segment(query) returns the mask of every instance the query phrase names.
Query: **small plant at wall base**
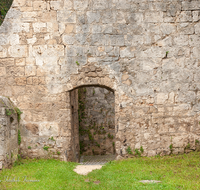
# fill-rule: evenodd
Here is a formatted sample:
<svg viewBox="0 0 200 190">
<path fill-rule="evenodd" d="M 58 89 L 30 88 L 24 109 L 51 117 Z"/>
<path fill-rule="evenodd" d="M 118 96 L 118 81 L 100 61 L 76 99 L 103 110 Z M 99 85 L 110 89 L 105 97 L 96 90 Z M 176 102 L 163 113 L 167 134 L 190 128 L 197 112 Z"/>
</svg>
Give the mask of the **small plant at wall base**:
<svg viewBox="0 0 200 190">
<path fill-rule="evenodd" d="M 20 130 L 18 130 L 18 145 L 22 144 L 21 143 L 21 137 Z"/>
<path fill-rule="evenodd" d="M 143 147 L 141 145 L 140 150 L 140 152 L 143 153 L 144 151 Z"/>
<path fill-rule="evenodd" d="M 20 122 L 21 116 L 21 114 L 24 112 L 21 112 L 19 108 L 16 107 L 15 110 L 17 114 L 18 122 Z"/>
<path fill-rule="evenodd" d="M 48 151 L 49 147 L 48 146 L 44 146 L 43 149 L 47 151 Z"/>
<path fill-rule="evenodd" d="M 28 149 L 31 149 L 31 146 L 28 146 Z"/>
<path fill-rule="evenodd" d="M 109 133 L 108 136 L 109 139 L 113 139 L 115 137 Z"/>
<path fill-rule="evenodd" d="M 56 140 L 52 137 L 48 139 L 50 139 L 50 140 L 54 141 Z"/>
<path fill-rule="evenodd" d="M 166 54 L 166 58 L 167 58 L 169 51 L 167 51 Z"/>
<path fill-rule="evenodd" d="M 128 146 L 127 150 L 126 148 L 127 153 L 132 155 L 133 153 L 130 146 Z"/>
<path fill-rule="evenodd" d="M 169 148 L 170 150 L 170 154 L 174 153 L 173 152 L 173 144 L 170 144 Z"/>
<path fill-rule="evenodd" d="M 7 109 L 6 110 L 6 115 L 8 116 L 12 115 L 13 112 L 11 110 Z"/>
<path fill-rule="evenodd" d="M 140 151 L 137 149 L 133 150 L 135 151 L 135 155 L 140 157 L 141 155 Z"/>
<path fill-rule="evenodd" d="M 96 142 L 96 146 L 100 148 L 100 144 Z"/>
<path fill-rule="evenodd" d="M 185 148 L 185 150 L 189 150 L 190 149 L 190 145 L 189 142 Z"/>
</svg>

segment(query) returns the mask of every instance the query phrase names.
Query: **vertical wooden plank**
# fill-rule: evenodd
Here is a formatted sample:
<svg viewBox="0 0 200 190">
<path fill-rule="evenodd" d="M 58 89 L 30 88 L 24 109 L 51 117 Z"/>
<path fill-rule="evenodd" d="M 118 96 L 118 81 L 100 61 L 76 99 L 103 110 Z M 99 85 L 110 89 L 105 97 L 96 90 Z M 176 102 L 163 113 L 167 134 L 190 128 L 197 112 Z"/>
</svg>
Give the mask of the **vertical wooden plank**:
<svg viewBox="0 0 200 190">
<path fill-rule="evenodd" d="M 79 162 L 80 153 L 79 138 L 79 128 L 78 111 L 78 89 L 76 89 L 70 92 L 71 115 L 71 144 L 71 151 L 70 155 L 71 155 L 69 159 L 70 159 L 69 161 L 75 162 Z"/>
</svg>

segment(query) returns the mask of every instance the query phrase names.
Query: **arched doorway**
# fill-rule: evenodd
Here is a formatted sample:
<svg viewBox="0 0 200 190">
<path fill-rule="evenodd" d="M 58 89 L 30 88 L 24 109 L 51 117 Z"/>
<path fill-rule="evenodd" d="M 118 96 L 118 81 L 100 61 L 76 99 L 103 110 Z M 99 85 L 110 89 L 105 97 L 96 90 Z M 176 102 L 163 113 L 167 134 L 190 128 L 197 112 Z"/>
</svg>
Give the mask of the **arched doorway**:
<svg viewBox="0 0 200 190">
<path fill-rule="evenodd" d="M 113 90 L 108 87 L 104 86 L 96 85 L 90 85 L 84 86 L 84 85 L 76 88 L 70 91 L 71 121 L 71 134 L 71 152 L 72 154 L 71 161 L 79 162 L 82 155 L 83 156 L 106 155 L 115 155 L 115 94 Z"/>
</svg>

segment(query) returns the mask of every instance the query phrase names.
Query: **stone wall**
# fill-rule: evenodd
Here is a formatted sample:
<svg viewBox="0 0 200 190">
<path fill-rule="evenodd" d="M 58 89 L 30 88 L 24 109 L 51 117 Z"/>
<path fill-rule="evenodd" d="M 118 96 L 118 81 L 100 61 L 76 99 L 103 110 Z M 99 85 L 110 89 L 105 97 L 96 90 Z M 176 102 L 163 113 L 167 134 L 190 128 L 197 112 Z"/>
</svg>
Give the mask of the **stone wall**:
<svg viewBox="0 0 200 190">
<path fill-rule="evenodd" d="M 114 92 L 108 90 L 104 88 L 96 87 L 84 87 L 79 89 L 79 128 L 80 148 L 81 154 L 86 155 L 96 155 L 115 154 L 115 109 L 114 111 L 115 103 Z"/>
<path fill-rule="evenodd" d="M 72 133 L 71 120 L 70 91 L 84 85 L 92 85 L 108 87 L 115 92 L 115 116 L 116 150 L 117 155 L 126 156 L 126 150 L 129 146 L 134 151 L 142 146 L 144 150 L 143 155 L 152 156 L 158 154 L 169 154 L 172 143 L 174 153 L 184 152 L 184 148 L 190 143 L 190 149 L 195 149 L 195 140 L 200 140 L 200 89 L 199 77 L 200 67 L 199 47 L 200 43 L 200 1 L 182 0 L 133 0 L 60 0 L 54 1 L 14 0 L 13 4 L 0 28 L 0 94 L 11 97 L 14 102 L 23 112 L 22 123 L 24 127 L 22 128 L 23 136 L 21 150 L 31 157 L 38 157 L 55 154 L 62 160 L 70 160 L 66 153 L 71 151 Z M 42 148 L 46 146 L 50 147 L 47 151 Z M 49 140 L 53 137 L 56 141 Z M 32 146 L 31 150 L 26 147 Z"/>
<path fill-rule="evenodd" d="M 16 111 L 14 106 L 8 98 L 0 96 L 0 169 L 5 168 L 11 165 L 18 157 L 18 119 Z"/>
</svg>

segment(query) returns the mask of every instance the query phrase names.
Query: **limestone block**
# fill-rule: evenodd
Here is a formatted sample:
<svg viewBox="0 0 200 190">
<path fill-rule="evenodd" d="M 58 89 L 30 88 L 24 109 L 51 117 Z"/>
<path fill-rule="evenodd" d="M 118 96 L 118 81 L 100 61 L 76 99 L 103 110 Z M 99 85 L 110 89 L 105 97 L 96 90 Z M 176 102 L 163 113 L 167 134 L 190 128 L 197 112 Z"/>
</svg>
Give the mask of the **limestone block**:
<svg viewBox="0 0 200 190">
<path fill-rule="evenodd" d="M 151 23 L 163 22 L 163 12 L 145 12 L 145 21 L 149 22 L 149 23 L 153 22 Z"/>
<path fill-rule="evenodd" d="M 58 29 L 60 34 L 63 34 L 65 30 L 65 24 L 63 23 L 59 23 L 58 25 Z"/>
<path fill-rule="evenodd" d="M 154 69 L 155 68 L 159 67 L 159 65 L 160 65 L 158 60 L 146 59 L 148 60 L 143 60 L 141 61 L 142 69 L 146 71 L 150 71 Z"/>
<path fill-rule="evenodd" d="M 200 43 L 200 36 L 198 35 L 190 35 L 189 38 L 189 45 L 193 46 L 197 46 L 198 47 Z"/>
<path fill-rule="evenodd" d="M 33 45 L 37 40 L 36 36 L 34 34 L 33 37 L 28 39 L 27 38 L 27 43 Z"/>
<path fill-rule="evenodd" d="M 24 67 L 7 67 L 6 69 L 8 77 L 9 76 L 24 76 L 25 71 L 24 73 Z"/>
<path fill-rule="evenodd" d="M 200 10 L 200 2 L 199 1 L 195 1 L 193 0 L 191 1 L 183 1 L 182 4 L 182 9 L 185 10 Z"/>
<path fill-rule="evenodd" d="M 169 103 L 173 104 L 175 100 L 175 93 L 173 92 L 172 91 L 169 95 L 168 103 Z"/>
<path fill-rule="evenodd" d="M 0 67 L 0 76 L 5 76 L 6 74 L 6 68 L 4 67 Z"/>
<path fill-rule="evenodd" d="M 111 5 L 117 9 L 130 9 L 131 5 L 131 0 L 113 0 L 113 5 Z"/>
<path fill-rule="evenodd" d="M 6 19 L 16 19 L 20 18 L 22 14 L 21 13 L 20 11 L 12 7 L 11 7 L 9 11 L 8 11 L 6 15 Z"/>
<path fill-rule="evenodd" d="M 148 154 L 149 157 L 154 156 L 156 155 L 156 151 L 154 150 L 150 150 L 149 149 Z"/>
<path fill-rule="evenodd" d="M 188 44 L 189 42 L 188 35 L 180 35 L 174 38 L 174 40 L 175 44 L 181 46 L 189 45 Z"/>
<path fill-rule="evenodd" d="M 159 104 L 165 104 L 167 99 L 168 99 L 168 94 L 163 93 L 159 93 L 157 94 L 156 103 Z"/>
<path fill-rule="evenodd" d="M 142 57 L 145 58 L 153 58 L 151 57 L 156 58 L 164 58 L 166 56 L 166 52 L 163 48 L 159 47 L 152 47 L 148 49 L 147 50 L 142 52 Z"/>
<path fill-rule="evenodd" d="M 125 57 L 130 58 L 134 57 L 134 50 L 136 49 L 133 48 L 128 47 L 124 48 L 120 48 L 120 57 L 125 58 Z"/>
<path fill-rule="evenodd" d="M 0 115 L 4 116 L 6 112 L 5 113 L 5 108 L 0 108 Z"/>
<path fill-rule="evenodd" d="M 178 137 L 173 137 L 172 139 L 172 143 L 174 148 L 179 148 L 183 147 L 183 149 L 185 145 L 186 147 L 187 143 L 187 136 L 176 136 Z"/>
<path fill-rule="evenodd" d="M 125 41 L 124 38 L 124 36 L 122 35 L 111 35 L 110 38 L 110 45 L 118 45 L 116 46 L 120 45 L 118 46 L 123 46 Z"/>
<path fill-rule="evenodd" d="M 45 136 L 49 137 L 51 136 L 55 137 L 59 135 L 59 128 L 57 123 L 49 123 L 51 122 L 47 123 L 43 122 L 44 123 L 40 123 L 39 126 L 39 136 Z"/>
<path fill-rule="evenodd" d="M 135 46 L 143 44 L 143 36 L 141 35 L 134 35 L 131 42 L 133 46 Z"/>
<path fill-rule="evenodd" d="M 88 23 L 98 23 L 101 17 L 99 12 L 97 12 L 87 11 L 86 16 L 87 14 L 87 19 Z"/>
<path fill-rule="evenodd" d="M 0 45 L 7 45 L 9 41 L 7 35 L 3 34 L 0 34 Z"/>
<path fill-rule="evenodd" d="M 165 23 L 161 24 L 161 30 L 164 35 L 168 35 L 172 33 L 176 32 L 176 28 L 175 24 L 168 23 Z"/>
<path fill-rule="evenodd" d="M 101 10 L 106 9 L 110 7 L 110 3 L 106 0 L 92 0 L 92 6 L 93 10 Z"/>
<path fill-rule="evenodd" d="M 67 23 L 76 23 L 76 13 L 72 11 L 66 11 L 60 10 L 62 11 L 58 11 L 57 16 L 57 18 L 58 22 Z"/>
<path fill-rule="evenodd" d="M 179 28 L 177 29 L 181 31 L 180 34 L 194 34 L 194 26 L 193 26 L 188 23 L 180 23 L 180 26 L 179 24 L 177 28 Z"/>
<path fill-rule="evenodd" d="M 32 6 L 30 7 L 26 6 L 24 7 L 20 7 L 20 11 L 23 12 L 28 12 L 26 11 L 30 12 L 33 11 L 33 7 Z"/>
<path fill-rule="evenodd" d="M 104 11 L 104 15 L 103 13 L 101 20 L 102 18 L 102 23 L 105 24 L 110 24 L 115 23 L 116 19 L 116 15 L 115 12 L 111 11 L 106 11 L 105 13 Z"/>
<path fill-rule="evenodd" d="M 73 45 L 75 41 L 75 39 L 73 35 L 63 35 L 62 38 L 63 44 L 68 45 Z"/>
<path fill-rule="evenodd" d="M 40 22 L 46 22 L 44 23 L 49 22 L 50 22 L 54 23 L 58 21 L 56 21 L 57 15 L 57 11 L 54 11 L 52 10 L 48 12 L 43 12 L 40 18 Z"/>
<path fill-rule="evenodd" d="M 73 1 L 71 0 L 64 0 L 64 4 L 65 10 L 69 10 L 73 9 Z"/>
<path fill-rule="evenodd" d="M 29 57 L 27 57 L 26 60 L 26 65 L 35 65 L 35 58 Z"/>
<path fill-rule="evenodd" d="M 23 32 L 29 32 L 30 28 L 30 23 L 17 23 L 13 22 L 12 25 L 12 29 L 14 33 Z"/>
<path fill-rule="evenodd" d="M 171 47 L 173 43 L 172 41 L 172 37 L 170 36 L 168 37 L 167 37 L 161 40 L 157 41 L 157 43 L 156 44 L 160 47 L 166 46 L 167 48 L 167 46 Z"/>
<path fill-rule="evenodd" d="M 21 20 L 26 22 L 25 23 L 36 21 L 36 19 L 35 19 L 37 16 L 37 12 L 23 12 L 22 15 L 23 19 Z"/>
<path fill-rule="evenodd" d="M 167 70 L 174 70 L 176 67 L 176 59 L 163 59 L 162 64 L 163 62 L 162 66 L 162 70 L 166 71 Z"/>
<path fill-rule="evenodd" d="M 43 32 L 47 31 L 46 30 L 47 24 L 45 23 L 33 23 L 33 28 L 34 32 L 38 33 Z"/>
<path fill-rule="evenodd" d="M 128 23 L 132 24 L 135 23 L 139 24 L 143 22 L 144 18 L 143 19 L 143 14 L 141 13 L 134 13 L 128 12 L 127 15 Z"/>
<path fill-rule="evenodd" d="M 74 0 L 74 9 L 76 10 L 80 10 L 78 11 L 83 10 L 87 9 L 87 8 L 89 4 L 88 0 L 83 0 L 85 1 L 79 0 Z"/>
<path fill-rule="evenodd" d="M 76 34 L 75 37 L 77 42 L 81 44 L 82 45 L 86 44 L 86 42 L 88 34 Z"/>
<path fill-rule="evenodd" d="M 192 12 L 193 18 L 193 22 L 198 22 L 200 19 L 200 11 L 194 11 Z"/>
<path fill-rule="evenodd" d="M 33 9 L 36 10 L 43 10 L 47 9 L 47 2 L 43 1 L 33 1 Z"/>
<path fill-rule="evenodd" d="M 57 32 L 58 30 L 58 24 L 57 23 L 47 22 L 47 32 Z"/>
<path fill-rule="evenodd" d="M 101 33 L 103 29 L 102 26 L 98 25 L 92 25 L 91 30 L 93 34 L 96 33 Z"/>
<path fill-rule="evenodd" d="M 35 76 L 36 74 L 36 66 L 28 65 L 30 66 L 25 66 L 25 75 L 28 76 Z"/>
<path fill-rule="evenodd" d="M 195 59 L 200 59 L 200 49 L 196 47 L 195 46 L 192 50 L 192 52 L 191 57 Z"/>
<path fill-rule="evenodd" d="M 27 55 L 27 46 L 25 45 L 13 45 L 15 46 L 11 46 L 8 48 L 8 52 L 11 57 L 26 57 Z"/>
<path fill-rule="evenodd" d="M 59 58 L 56 56 L 63 56 L 64 54 L 64 46 L 62 45 L 39 45 L 37 46 L 33 46 L 32 53 L 35 58 L 36 56 L 36 63 L 40 63 L 38 61 L 42 62 L 42 58 L 43 59 L 49 59 L 49 57 L 56 57 L 57 60 Z M 39 60 L 40 58 L 41 60 Z"/>
<path fill-rule="evenodd" d="M 195 32 L 196 34 L 200 34 L 200 23 L 197 23 L 195 26 Z"/>
<path fill-rule="evenodd" d="M 17 34 L 11 34 L 13 35 L 9 36 L 9 39 L 10 45 L 18 45 L 19 43 L 19 35 Z"/>
<path fill-rule="evenodd" d="M 192 12 L 190 11 L 182 11 L 178 18 L 177 17 L 177 22 L 192 22 L 193 18 L 192 20 Z"/>
<path fill-rule="evenodd" d="M 3 58 L 5 59 L 0 59 L 0 66 L 10 66 L 14 65 L 14 59 L 12 58 Z"/>
<path fill-rule="evenodd" d="M 21 77 L 19 78 L 15 78 L 15 80 L 16 84 L 21 86 L 26 85 L 26 77 Z"/>
<path fill-rule="evenodd" d="M 50 6 L 52 10 L 60 10 L 63 6 L 63 2 L 59 1 L 50 1 Z"/>
<path fill-rule="evenodd" d="M 13 1 L 13 2 L 12 6 L 15 7 L 20 7 L 24 6 L 27 0 L 17 0 Z"/>
</svg>

